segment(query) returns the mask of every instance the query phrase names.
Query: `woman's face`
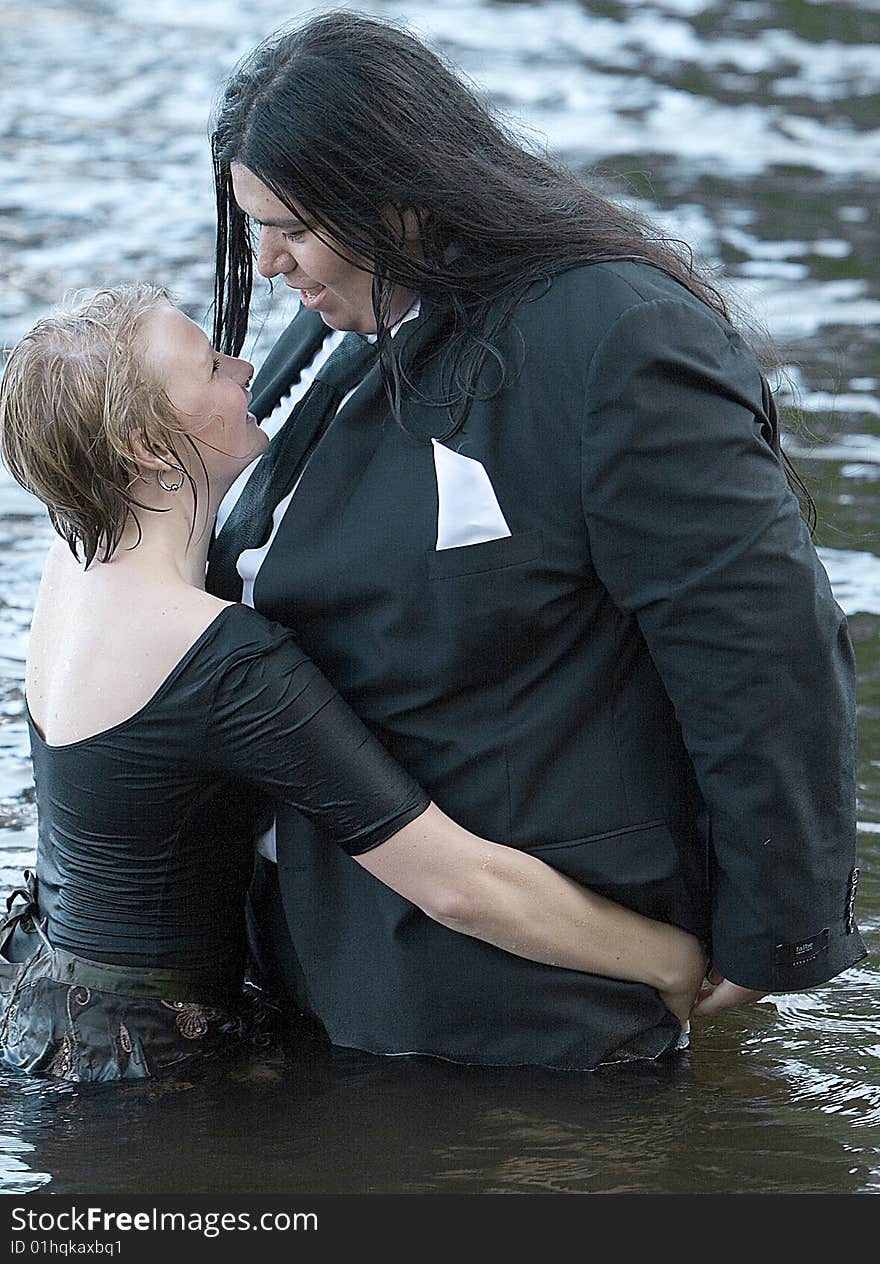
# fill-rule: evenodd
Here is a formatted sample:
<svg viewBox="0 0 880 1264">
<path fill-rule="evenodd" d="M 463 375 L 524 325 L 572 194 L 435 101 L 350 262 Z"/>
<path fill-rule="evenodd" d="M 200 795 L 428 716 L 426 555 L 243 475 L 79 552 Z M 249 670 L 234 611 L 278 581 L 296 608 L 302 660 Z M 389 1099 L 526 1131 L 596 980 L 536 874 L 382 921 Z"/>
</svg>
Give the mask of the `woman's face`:
<svg viewBox="0 0 880 1264">
<path fill-rule="evenodd" d="M 146 361 L 156 370 L 184 431 L 196 444 L 208 474 L 210 492 L 223 493 L 245 467 L 265 450 L 269 439 L 248 410 L 250 399 L 249 383 L 254 371 L 250 362 L 215 352 L 204 332 L 180 311 L 170 305 L 157 308 L 145 318 L 143 326 Z"/>
<path fill-rule="evenodd" d="M 341 250 L 301 207 L 297 214 L 282 202 L 246 167 L 233 162 L 231 169 L 234 194 L 237 204 L 259 227 L 258 271 L 266 278 L 281 276 L 290 288 L 297 290 L 304 306 L 319 313 L 328 327 L 365 334 L 377 331 L 372 302 L 372 266 L 368 260 L 349 254 L 343 259 L 337 251 Z M 395 287 L 392 303 L 392 320 L 406 314 L 416 295 L 401 287 Z"/>
</svg>

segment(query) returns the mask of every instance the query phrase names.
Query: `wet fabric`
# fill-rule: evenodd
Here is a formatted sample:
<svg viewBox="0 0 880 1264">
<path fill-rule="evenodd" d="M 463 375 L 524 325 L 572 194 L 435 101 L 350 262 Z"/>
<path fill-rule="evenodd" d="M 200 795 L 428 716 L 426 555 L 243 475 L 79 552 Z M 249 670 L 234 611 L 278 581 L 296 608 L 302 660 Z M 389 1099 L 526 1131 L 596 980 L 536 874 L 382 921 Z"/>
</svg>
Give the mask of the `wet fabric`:
<svg viewBox="0 0 880 1264">
<path fill-rule="evenodd" d="M 9 1068 L 77 1082 L 94 1082 L 148 1079 L 247 1045 L 267 1046 L 272 1040 L 275 1013 L 256 994 L 244 995 L 238 978 L 230 974 L 223 983 L 208 984 L 198 972 L 146 970 L 87 960 L 53 947 L 39 918 L 36 875 L 26 871 L 22 883 L 7 897 L 7 916 L 0 927 L 0 1061 Z"/>
<path fill-rule="evenodd" d="M 423 812 L 430 800 L 372 737 L 286 631 L 243 606 L 225 607 L 138 713 L 96 736 L 61 747 L 47 744 L 30 721 L 38 813 L 37 869 L 10 898 L 9 915 L 0 930 L 0 1058 L 7 1066 L 75 1079 L 141 1078 L 164 1070 L 245 1035 L 241 1009 L 245 951 L 245 898 L 253 867 L 253 836 L 266 800 L 293 807 L 312 822 L 329 844 L 355 855 L 377 846 Z"/>
<path fill-rule="evenodd" d="M 209 977 L 242 957 L 244 896 L 253 865 L 252 841 L 265 796 L 301 811 L 327 841 L 354 855 L 378 845 L 425 809 L 429 800 L 411 778 L 394 763 L 296 645 L 290 633 L 242 606 L 227 606 L 179 663 L 147 705 L 130 719 L 94 737 L 62 747 L 46 745 L 31 722 L 32 755 L 39 813 L 37 870 L 41 916 L 47 916 L 51 945 L 90 959 L 143 968 L 200 969 Z"/>
<path fill-rule="evenodd" d="M 6 1067 L 76 1082 L 142 1080 L 184 1068 L 194 1062 L 227 1054 L 250 1045 L 268 1045 L 271 1040 L 271 1012 L 241 992 L 227 994 L 226 1004 L 180 999 L 172 984 L 147 972 L 131 972 L 117 983 L 136 987 L 133 975 L 141 973 L 146 996 L 94 987 L 94 980 L 104 974 L 111 984 L 113 967 L 80 959 L 40 942 L 26 962 L 0 966 L 0 1060 Z M 168 997 L 157 996 L 166 987 Z"/>
<path fill-rule="evenodd" d="M 272 496 L 278 528 L 252 583 L 254 606 L 288 627 L 384 743 L 454 819 L 476 834 L 526 850 L 603 895 L 711 941 L 713 963 L 739 984 L 767 992 L 815 986 L 865 956 L 850 910 L 855 863 L 855 671 L 847 628 L 776 455 L 768 395 L 754 354 L 721 318 L 672 279 L 647 265 L 624 261 L 571 269 L 539 285 L 494 332 L 493 345 L 509 371 L 501 383 L 491 356 L 470 400 L 439 407 L 449 396 L 441 308 L 410 325 L 420 355 L 400 359 L 411 384 L 398 426 L 380 389 L 364 383 L 324 436 L 290 502 Z M 650 988 L 530 963 L 440 927 L 323 845 L 300 816 L 281 807 L 277 817 L 280 952 L 291 994 L 323 1023 L 333 1043 L 383 1053 L 419 1052 L 466 1062 L 584 1068 L 624 1056 L 654 1056 L 676 1043 L 679 1028 Z M 437 551 L 438 519 L 445 497 L 429 437 L 484 468 L 510 535 Z M 301 310 L 254 381 L 253 414 L 265 416 L 310 362 L 319 315 Z"/>
</svg>

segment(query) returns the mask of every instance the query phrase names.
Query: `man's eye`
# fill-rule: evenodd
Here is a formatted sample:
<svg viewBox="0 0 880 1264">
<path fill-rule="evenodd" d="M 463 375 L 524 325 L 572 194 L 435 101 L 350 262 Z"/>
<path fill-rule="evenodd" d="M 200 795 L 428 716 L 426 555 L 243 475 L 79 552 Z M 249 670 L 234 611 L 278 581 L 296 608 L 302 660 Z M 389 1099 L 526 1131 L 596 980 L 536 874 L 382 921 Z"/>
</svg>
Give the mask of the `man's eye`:
<svg viewBox="0 0 880 1264">
<path fill-rule="evenodd" d="M 213 359 L 212 375 L 218 372 L 222 362 L 222 357 L 218 356 L 214 356 Z"/>
</svg>

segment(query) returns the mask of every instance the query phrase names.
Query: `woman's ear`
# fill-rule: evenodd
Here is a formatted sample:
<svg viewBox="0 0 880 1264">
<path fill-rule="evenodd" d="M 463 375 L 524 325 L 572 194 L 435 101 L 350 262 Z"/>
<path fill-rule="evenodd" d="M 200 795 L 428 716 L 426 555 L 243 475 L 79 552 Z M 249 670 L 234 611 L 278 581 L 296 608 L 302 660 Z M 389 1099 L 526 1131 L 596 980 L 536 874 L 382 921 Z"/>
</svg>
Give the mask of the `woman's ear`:
<svg viewBox="0 0 880 1264">
<path fill-rule="evenodd" d="M 175 468 L 179 464 L 178 460 L 168 448 L 161 445 L 154 445 L 149 442 L 141 429 L 134 429 L 129 432 L 127 439 L 128 445 L 135 461 L 142 471 L 153 473 L 170 468 Z"/>
</svg>

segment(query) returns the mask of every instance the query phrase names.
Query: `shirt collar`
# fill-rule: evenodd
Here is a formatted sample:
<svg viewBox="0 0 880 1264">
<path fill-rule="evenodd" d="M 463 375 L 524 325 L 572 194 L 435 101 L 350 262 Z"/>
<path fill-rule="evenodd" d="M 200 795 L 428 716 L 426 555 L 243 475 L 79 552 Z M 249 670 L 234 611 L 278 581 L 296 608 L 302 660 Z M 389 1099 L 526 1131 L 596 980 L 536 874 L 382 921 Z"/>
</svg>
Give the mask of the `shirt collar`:
<svg viewBox="0 0 880 1264">
<path fill-rule="evenodd" d="M 402 325 L 419 316 L 421 309 L 421 303 L 419 298 L 416 298 L 412 306 L 390 330 L 390 336 L 394 337 Z M 372 343 L 376 343 L 378 336 L 376 333 L 364 335 L 367 340 Z"/>
</svg>

